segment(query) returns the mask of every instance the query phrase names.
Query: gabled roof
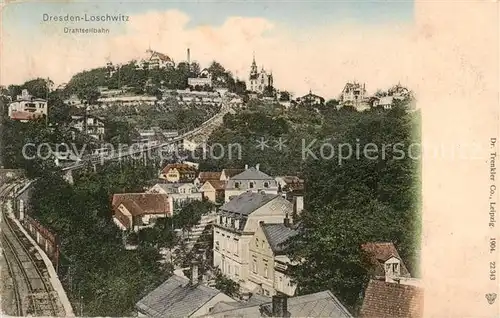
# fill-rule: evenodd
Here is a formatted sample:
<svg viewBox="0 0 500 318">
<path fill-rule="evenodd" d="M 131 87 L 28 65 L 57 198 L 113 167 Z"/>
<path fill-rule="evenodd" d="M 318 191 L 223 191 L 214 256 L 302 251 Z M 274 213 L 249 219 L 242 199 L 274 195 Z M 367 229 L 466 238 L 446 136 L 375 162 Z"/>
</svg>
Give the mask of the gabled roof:
<svg viewBox="0 0 500 318">
<path fill-rule="evenodd" d="M 265 224 L 264 222 L 261 226 L 264 233 L 268 242 L 271 247 L 272 251 L 276 254 L 283 252 L 285 248 L 284 243 L 289 239 L 294 236 L 298 234 L 298 231 L 291 224 L 288 228 L 285 224 L 281 223 Z"/>
<path fill-rule="evenodd" d="M 200 172 L 198 176 L 198 180 L 199 179 L 201 183 L 203 183 L 208 180 L 220 180 L 220 179 L 222 172 L 211 172 L 208 171 L 204 172 Z"/>
<path fill-rule="evenodd" d="M 423 317 L 423 289 L 414 286 L 394 283 L 390 283 L 371 279 L 365 292 L 364 298 L 360 314 L 360 317 L 365 318 L 379 317 L 384 318 L 400 317 L 411 318 L 416 318 Z"/>
<path fill-rule="evenodd" d="M 150 293 L 136 303 L 136 308 L 142 313 L 150 317 L 156 317 L 160 318 L 167 317 L 188 317 L 194 313 L 214 297 L 222 293 L 220 291 L 201 285 L 192 286 L 187 278 L 174 275 Z"/>
<path fill-rule="evenodd" d="M 224 190 L 226 185 L 226 181 L 216 180 L 208 180 L 205 182 L 207 182 L 216 190 Z"/>
<path fill-rule="evenodd" d="M 287 298 L 287 308 L 291 317 L 314 317 L 352 318 L 353 317 L 335 296 L 329 290 L 316 293 Z M 261 317 L 270 317 L 272 312 L 272 302 L 267 302 L 261 305 L 241 304 L 231 304 L 232 307 L 240 305 L 234 309 L 227 306 L 214 306 L 214 311 L 204 317 L 222 318 L 223 317 L 242 317 L 246 318 Z"/>
<path fill-rule="evenodd" d="M 228 212 L 242 215 L 247 216 L 259 208 L 278 197 L 280 195 L 264 194 L 252 192 L 244 192 L 223 205 L 219 210 L 223 212 Z"/>
<path fill-rule="evenodd" d="M 231 178 L 245 171 L 245 169 L 223 169 L 222 173 L 223 172 L 227 178 Z"/>
<path fill-rule="evenodd" d="M 410 274 L 398 252 L 393 243 L 389 242 L 370 242 L 362 245 L 361 249 L 368 254 L 369 260 L 375 275 L 376 276 L 385 276 L 384 263 L 392 257 L 397 257 L 400 261 L 401 271 L 401 275 L 409 278 Z"/>
<path fill-rule="evenodd" d="M 259 170 L 258 170 L 254 167 L 250 167 L 252 168 L 247 169 L 231 178 L 231 180 L 274 180 L 274 178 L 273 178 Z"/>
<path fill-rule="evenodd" d="M 190 165 L 186 164 L 183 164 L 178 163 L 174 164 L 168 164 L 163 168 L 162 173 L 167 174 L 169 170 L 176 168 L 180 173 L 188 173 L 188 172 L 192 173 L 196 172 L 196 168 Z"/>
<path fill-rule="evenodd" d="M 113 196 L 112 205 L 115 210 L 119 205 L 123 204 L 127 209 L 133 216 L 137 216 L 145 214 L 164 214 L 170 212 L 170 207 L 168 201 L 168 195 L 164 194 L 148 193 L 124 193 L 120 194 L 114 194 Z"/>
</svg>

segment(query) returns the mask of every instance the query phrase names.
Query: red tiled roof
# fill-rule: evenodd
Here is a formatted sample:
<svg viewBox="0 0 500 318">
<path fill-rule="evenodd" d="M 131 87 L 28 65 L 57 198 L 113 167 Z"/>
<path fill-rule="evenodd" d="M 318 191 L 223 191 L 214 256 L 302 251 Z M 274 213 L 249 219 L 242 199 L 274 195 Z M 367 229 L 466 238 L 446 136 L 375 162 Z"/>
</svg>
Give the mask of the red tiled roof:
<svg viewBox="0 0 500 318">
<path fill-rule="evenodd" d="M 417 318 L 423 317 L 423 289 L 415 286 L 392 283 L 384 282 L 386 281 L 371 280 L 368 285 L 365 294 L 360 314 L 360 318 L 390 318 L 394 317 Z"/>
<path fill-rule="evenodd" d="M 150 193 L 125 193 L 123 194 L 114 194 L 113 196 L 112 205 L 114 209 L 117 209 L 119 205 L 123 204 L 127 209 L 133 216 L 137 216 L 147 214 L 170 214 L 171 212 L 170 207 L 168 201 L 168 195 L 164 194 Z"/>
<path fill-rule="evenodd" d="M 26 112 L 20 111 L 13 111 L 11 114 L 11 119 L 18 120 L 31 120 L 40 117 L 44 116 L 43 115 L 39 113 Z"/>
<path fill-rule="evenodd" d="M 196 171 L 196 168 L 187 164 L 168 164 L 163 168 L 162 172 L 163 174 L 167 174 L 169 171 L 170 170 L 175 168 L 176 169 L 182 174 L 183 173 L 190 172 L 192 173 Z"/>
<path fill-rule="evenodd" d="M 362 245 L 361 248 L 367 254 L 369 263 L 373 267 L 369 270 L 373 271 L 375 276 L 385 276 L 384 263 L 393 256 L 399 259 L 401 263 L 401 275 L 406 277 L 410 276 L 409 272 L 404 264 L 404 263 L 393 243 L 389 242 L 370 242 Z"/>
<path fill-rule="evenodd" d="M 161 53 L 154 51 L 153 50 L 152 56 L 158 56 L 161 60 L 166 61 L 172 61 L 170 57 L 162 53 Z"/>
<path fill-rule="evenodd" d="M 223 173 L 219 172 L 200 172 L 198 176 L 198 178 L 202 184 L 209 180 L 220 180 L 221 174 Z"/>
</svg>

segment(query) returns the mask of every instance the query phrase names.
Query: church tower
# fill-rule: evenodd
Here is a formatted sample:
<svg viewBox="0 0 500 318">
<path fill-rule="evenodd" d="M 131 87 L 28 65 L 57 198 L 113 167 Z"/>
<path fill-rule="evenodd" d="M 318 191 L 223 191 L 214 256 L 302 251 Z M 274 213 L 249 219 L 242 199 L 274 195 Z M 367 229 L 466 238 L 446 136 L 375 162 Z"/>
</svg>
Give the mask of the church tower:
<svg viewBox="0 0 500 318">
<path fill-rule="evenodd" d="M 251 76 L 256 76 L 258 74 L 258 70 L 257 65 L 255 59 L 255 52 L 253 55 L 253 61 L 251 66 L 250 77 L 251 78 L 253 77 Z"/>
</svg>

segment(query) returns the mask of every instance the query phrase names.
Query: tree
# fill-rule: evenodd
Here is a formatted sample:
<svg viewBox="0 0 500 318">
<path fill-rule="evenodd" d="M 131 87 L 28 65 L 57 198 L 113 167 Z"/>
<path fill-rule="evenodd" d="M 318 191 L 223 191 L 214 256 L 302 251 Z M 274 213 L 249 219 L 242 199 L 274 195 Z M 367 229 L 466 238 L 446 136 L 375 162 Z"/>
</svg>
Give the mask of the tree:
<svg viewBox="0 0 500 318">
<path fill-rule="evenodd" d="M 215 288 L 221 291 L 225 294 L 231 297 L 237 297 L 239 293 L 239 284 L 228 278 L 223 275 L 222 273 L 218 272 L 216 275 L 215 284 Z"/>
</svg>

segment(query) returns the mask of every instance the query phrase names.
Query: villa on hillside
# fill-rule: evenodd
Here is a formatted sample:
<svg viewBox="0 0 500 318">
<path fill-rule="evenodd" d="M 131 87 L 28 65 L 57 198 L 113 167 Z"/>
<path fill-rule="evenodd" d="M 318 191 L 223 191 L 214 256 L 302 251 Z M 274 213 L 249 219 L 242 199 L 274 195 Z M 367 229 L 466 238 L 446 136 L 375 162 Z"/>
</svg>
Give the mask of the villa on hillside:
<svg viewBox="0 0 500 318">
<path fill-rule="evenodd" d="M 203 197 L 202 193 L 198 191 L 197 187 L 192 183 L 158 183 L 150 189 L 145 192 L 148 193 L 156 193 L 168 195 L 168 200 L 169 204 L 172 208 L 172 213 L 174 214 L 178 212 L 184 204 L 193 201 L 201 201 Z"/>
<path fill-rule="evenodd" d="M 298 97 L 295 102 L 299 105 L 304 106 L 315 106 L 324 105 L 325 101 L 326 100 L 322 97 L 318 95 L 313 94 L 310 89 L 309 93 L 301 97 Z"/>
<path fill-rule="evenodd" d="M 244 171 L 238 174 L 231 177 L 227 181 L 225 189 L 225 202 L 229 202 L 232 198 L 237 196 L 242 193 L 249 191 L 256 192 L 264 192 L 270 194 L 278 194 L 278 188 L 276 180 L 272 177 L 259 170 L 259 163 L 254 167 L 249 168 L 246 165 Z"/>
<path fill-rule="evenodd" d="M 155 69 L 161 69 L 170 67 L 174 67 L 175 65 L 174 61 L 168 56 L 162 53 L 157 52 L 150 49 L 148 49 L 143 57 L 139 59 L 136 63 L 136 69 L 144 69 L 146 68 L 150 70 Z"/>
<path fill-rule="evenodd" d="M 366 88 L 365 84 L 361 84 L 357 82 L 348 82 L 344 87 L 341 93 L 339 100 L 339 106 L 341 107 L 350 106 L 354 108 L 359 111 L 363 111 L 370 108 L 369 104 L 369 100 L 366 94 Z"/>
<path fill-rule="evenodd" d="M 41 98 L 36 98 L 31 95 L 27 89 L 23 89 L 20 96 L 18 94 L 16 100 L 11 102 L 9 105 L 8 112 L 9 117 L 14 120 L 18 120 L 24 122 L 38 118 L 48 115 L 48 104 L 46 100 Z"/>
<path fill-rule="evenodd" d="M 86 134 L 97 140 L 103 140 L 105 133 L 105 127 L 104 118 L 91 115 L 85 116 L 72 116 L 72 121 L 71 126 L 78 131 Z"/>
<path fill-rule="evenodd" d="M 196 177 L 196 168 L 188 164 L 181 164 L 177 163 L 175 164 L 167 164 L 160 173 L 159 178 L 167 181 L 168 182 L 173 182 L 190 183 L 194 181 Z"/>
</svg>

